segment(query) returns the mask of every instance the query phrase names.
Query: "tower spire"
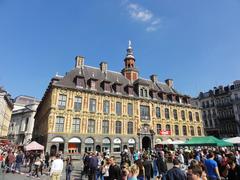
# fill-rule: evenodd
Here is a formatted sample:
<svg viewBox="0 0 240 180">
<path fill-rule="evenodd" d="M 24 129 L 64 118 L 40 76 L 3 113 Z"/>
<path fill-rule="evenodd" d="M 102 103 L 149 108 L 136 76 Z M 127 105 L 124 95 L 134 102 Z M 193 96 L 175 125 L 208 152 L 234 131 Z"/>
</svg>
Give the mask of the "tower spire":
<svg viewBox="0 0 240 180">
<path fill-rule="evenodd" d="M 124 60 L 125 63 L 125 67 L 122 71 L 123 75 L 128 79 L 133 82 L 134 81 L 137 79 L 138 79 L 138 72 L 136 68 L 135 67 L 135 58 L 133 52 L 132 43 L 129 39 L 128 44 L 127 53 Z"/>
<path fill-rule="evenodd" d="M 133 52 L 132 43 L 129 39 L 128 44 L 127 53 L 125 59 L 134 59 L 135 62 L 135 58 Z"/>
</svg>

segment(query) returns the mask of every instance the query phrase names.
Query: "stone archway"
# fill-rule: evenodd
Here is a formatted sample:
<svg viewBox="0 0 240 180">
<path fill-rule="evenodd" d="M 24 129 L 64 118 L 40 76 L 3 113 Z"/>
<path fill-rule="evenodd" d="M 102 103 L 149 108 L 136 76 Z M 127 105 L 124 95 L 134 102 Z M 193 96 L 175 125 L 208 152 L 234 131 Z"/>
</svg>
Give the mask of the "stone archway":
<svg viewBox="0 0 240 180">
<path fill-rule="evenodd" d="M 56 145 L 52 145 L 50 149 L 50 155 L 52 156 L 56 155 L 57 151 L 57 146 Z"/>
<path fill-rule="evenodd" d="M 149 137 L 145 136 L 142 138 L 142 150 L 151 150 L 151 139 Z"/>
</svg>

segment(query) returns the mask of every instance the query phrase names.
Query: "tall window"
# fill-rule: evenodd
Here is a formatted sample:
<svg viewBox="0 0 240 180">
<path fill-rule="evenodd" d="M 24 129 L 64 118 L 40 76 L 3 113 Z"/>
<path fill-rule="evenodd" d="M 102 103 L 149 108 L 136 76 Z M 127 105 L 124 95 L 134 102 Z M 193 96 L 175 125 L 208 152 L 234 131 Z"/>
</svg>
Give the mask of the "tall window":
<svg viewBox="0 0 240 180">
<path fill-rule="evenodd" d="M 186 118 L 185 117 L 185 111 L 183 109 L 181 112 L 181 117 L 184 122 Z"/>
<path fill-rule="evenodd" d="M 122 106 L 121 102 L 116 102 L 116 113 L 119 117 L 122 113 Z"/>
<path fill-rule="evenodd" d="M 56 119 L 55 131 L 58 132 L 64 132 L 64 117 L 62 117 L 58 116 Z"/>
<path fill-rule="evenodd" d="M 140 113 L 141 119 L 145 120 L 149 120 L 150 118 L 150 113 L 149 106 L 145 106 L 141 105 L 140 108 Z"/>
<path fill-rule="evenodd" d="M 198 112 L 195 113 L 196 119 L 196 121 L 199 122 L 200 121 L 199 114 Z"/>
<path fill-rule="evenodd" d="M 179 135 L 179 129 L 178 125 L 175 125 L 175 135 Z"/>
<path fill-rule="evenodd" d="M 166 126 L 166 131 L 171 131 L 170 125 L 168 123 Z"/>
<path fill-rule="evenodd" d="M 157 134 L 159 134 L 161 130 L 161 124 L 157 124 Z"/>
<path fill-rule="evenodd" d="M 88 122 L 88 133 L 95 133 L 95 120 L 91 119 L 89 119 Z"/>
<path fill-rule="evenodd" d="M 156 117 L 159 118 L 161 117 L 160 107 L 156 107 Z"/>
<path fill-rule="evenodd" d="M 186 136 L 187 136 L 187 127 L 185 126 L 181 127 L 183 128 L 183 135 Z"/>
<path fill-rule="evenodd" d="M 102 133 L 104 134 L 108 134 L 109 132 L 109 121 L 107 120 L 103 120 L 102 125 Z"/>
<path fill-rule="evenodd" d="M 198 132 L 198 136 L 201 136 L 202 135 L 201 131 L 201 127 L 199 127 L 197 128 Z"/>
<path fill-rule="evenodd" d="M 74 106 L 74 111 L 78 111 L 77 112 L 81 111 L 82 105 L 82 97 L 75 97 Z"/>
<path fill-rule="evenodd" d="M 74 118 L 72 124 L 72 132 L 75 133 L 79 133 L 80 131 L 80 119 L 78 118 Z"/>
<path fill-rule="evenodd" d="M 166 119 L 170 119 L 169 110 L 168 108 L 165 108 L 165 117 Z"/>
<path fill-rule="evenodd" d="M 194 136 L 194 127 L 192 126 L 190 126 L 190 130 L 191 136 Z"/>
<path fill-rule="evenodd" d="M 61 94 L 59 95 L 58 104 L 58 108 L 60 109 L 64 109 L 66 106 L 66 97 L 68 96 Z"/>
<path fill-rule="evenodd" d="M 128 134 L 133 134 L 133 122 L 128 122 Z"/>
<path fill-rule="evenodd" d="M 178 116 L 177 111 L 176 109 L 173 110 L 174 120 L 178 120 Z"/>
<path fill-rule="evenodd" d="M 192 114 L 191 110 L 190 112 L 189 110 L 189 121 L 193 121 Z"/>
<path fill-rule="evenodd" d="M 122 127 L 122 123 L 120 121 L 116 121 L 116 125 L 115 129 L 116 127 L 115 132 L 117 134 L 121 134 Z"/>
<path fill-rule="evenodd" d="M 109 114 L 110 110 L 110 102 L 108 100 L 104 100 L 103 105 L 103 110 L 104 114 Z"/>
<path fill-rule="evenodd" d="M 96 112 L 96 99 L 91 99 L 93 98 L 90 99 L 89 110 L 91 112 Z"/>
<path fill-rule="evenodd" d="M 128 116 L 132 117 L 133 115 L 133 107 L 132 103 L 128 103 Z"/>
<path fill-rule="evenodd" d="M 28 128 L 29 118 L 26 118 L 25 129 L 26 132 Z"/>
</svg>

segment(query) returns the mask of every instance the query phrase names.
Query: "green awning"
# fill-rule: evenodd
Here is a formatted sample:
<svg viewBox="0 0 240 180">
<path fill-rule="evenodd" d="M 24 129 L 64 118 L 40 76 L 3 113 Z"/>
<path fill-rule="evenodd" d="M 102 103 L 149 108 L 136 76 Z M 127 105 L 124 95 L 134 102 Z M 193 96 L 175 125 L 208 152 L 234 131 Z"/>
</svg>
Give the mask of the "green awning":
<svg viewBox="0 0 240 180">
<path fill-rule="evenodd" d="M 233 144 L 219 139 L 213 136 L 205 136 L 203 137 L 193 137 L 188 141 L 184 144 L 181 145 L 185 145 L 190 146 L 201 145 L 216 146 L 224 147 L 227 146 L 233 146 Z"/>
</svg>

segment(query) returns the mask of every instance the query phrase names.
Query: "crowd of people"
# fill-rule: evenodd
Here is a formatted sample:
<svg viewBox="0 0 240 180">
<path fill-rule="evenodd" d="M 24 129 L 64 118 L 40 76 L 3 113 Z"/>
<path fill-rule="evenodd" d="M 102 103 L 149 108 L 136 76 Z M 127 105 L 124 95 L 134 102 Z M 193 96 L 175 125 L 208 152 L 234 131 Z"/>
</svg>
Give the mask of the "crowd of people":
<svg viewBox="0 0 240 180">
<path fill-rule="evenodd" d="M 55 156 L 50 156 L 49 153 L 46 153 L 45 156 L 43 151 L 24 151 L 24 149 L 22 146 L 18 146 L 10 144 L 1 144 L 0 147 L 0 166 L 2 170 L 3 173 L 13 173 L 26 174 L 27 176 L 34 177 L 40 179 L 41 176 L 46 175 L 51 177 L 51 179 L 59 179 L 62 173 L 63 167 L 63 161 L 61 155 L 61 153 L 56 154 Z M 70 166 L 71 162 L 69 157 L 66 161 L 67 164 L 65 166 L 66 168 Z M 70 177 L 66 178 L 68 180 L 70 180 Z"/>
<path fill-rule="evenodd" d="M 118 156 L 113 156 L 109 153 L 87 152 L 75 163 L 83 163 L 83 169 L 75 169 L 80 171 L 82 171 L 80 179 L 99 180 L 149 180 L 153 179 L 160 180 L 216 180 L 221 179 L 236 180 L 240 180 L 240 155 L 238 150 L 233 150 L 226 148 L 211 148 L 199 148 L 190 150 L 186 149 L 176 149 L 172 151 L 165 149 L 161 149 L 149 151 L 138 151 L 132 152 L 126 149 Z M 66 180 L 72 180 L 73 165 L 71 156 L 64 158 L 60 152 L 51 157 L 47 152 L 44 156 L 44 153 L 39 151 L 28 151 L 24 152 L 22 148 L 17 147 L 13 145 L 0 145 L 0 164 L 5 173 L 27 173 L 28 176 L 32 176 L 40 179 L 40 175 L 47 175 L 53 180 L 59 180 L 62 176 L 65 167 Z"/>
<path fill-rule="evenodd" d="M 240 180 L 240 156 L 238 150 L 230 150 L 226 148 L 202 148 L 189 151 L 189 150 L 184 151 L 182 148 L 171 152 L 163 150 L 157 151 L 147 151 L 141 152 L 137 151 L 133 153 L 125 149 L 121 154 L 121 159 L 118 164 L 116 157 L 103 154 L 90 152 L 85 154 L 83 158 L 84 165 L 83 176 L 88 177 L 89 180 L 148 180 L 152 179 L 161 180 L 216 180 L 221 179 L 236 180 Z M 173 166 L 170 166 L 171 162 Z"/>
</svg>

